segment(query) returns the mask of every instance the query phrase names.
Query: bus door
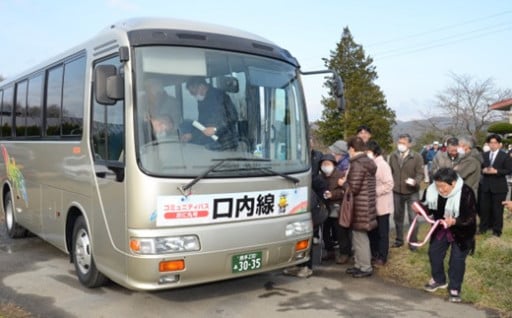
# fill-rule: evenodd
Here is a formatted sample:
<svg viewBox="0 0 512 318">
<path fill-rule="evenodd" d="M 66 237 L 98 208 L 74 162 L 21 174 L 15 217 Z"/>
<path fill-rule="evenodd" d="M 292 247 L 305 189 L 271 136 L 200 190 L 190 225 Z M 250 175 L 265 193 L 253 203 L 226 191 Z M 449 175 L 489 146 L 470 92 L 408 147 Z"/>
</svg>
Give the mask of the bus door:
<svg viewBox="0 0 512 318">
<path fill-rule="evenodd" d="M 125 237 L 126 222 L 125 217 L 125 162 L 124 158 L 125 140 L 125 105 L 124 100 L 119 100 L 112 104 L 106 105 L 98 103 L 93 95 L 91 115 L 91 147 L 94 163 L 93 199 L 92 205 L 93 213 L 89 221 L 95 233 L 91 237 L 107 238 L 103 235 L 108 235 L 114 240 L 114 244 L 118 246 L 124 244 L 120 240 Z M 123 67 L 116 56 L 96 63 L 95 65 L 114 65 L 118 71 Z M 100 253 L 99 248 L 95 253 Z"/>
</svg>

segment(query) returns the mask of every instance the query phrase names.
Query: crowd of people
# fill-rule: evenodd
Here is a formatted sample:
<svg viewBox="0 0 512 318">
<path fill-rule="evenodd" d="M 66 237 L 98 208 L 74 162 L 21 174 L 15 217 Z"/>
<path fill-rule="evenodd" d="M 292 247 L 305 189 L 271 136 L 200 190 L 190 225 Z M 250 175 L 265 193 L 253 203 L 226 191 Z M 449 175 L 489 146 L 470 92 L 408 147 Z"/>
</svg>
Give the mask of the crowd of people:
<svg viewBox="0 0 512 318">
<path fill-rule="evenodd" d="M 512 174 L 512 148 L 508 153 L 503 150 L 502 138 L 496 134 L 490 134 L 482 148 L 477 147 L 473 137 L 447 137 L 442 143 L 434 141 L 420 152 L 413 151 L 413 138 L 408 134 L 399 135 L 393 152 L 385 154 L 379 144 L 373 139 L 371 127 L 364 125 L 357 128 L 356 135 L 334 142 L 325 154 L 311 147 L 312 187 L 311 201 L 315 240 L 322 244 L 322 261 L 350 265 L 345 272 L 355 278 L 371 277 L 376 266 L 386 266 L 390 249 L 406 247 L 413 253 L 422 243 L 418 242 L 418 230 L 413 221 L 419 207 L 435 221 L 442 224 L 431 233 L 428 252 L 432 278 L 423 286 L 426 291 L 433 292 L 441 288 L 447 288 L 450 302 L 460 302 L 466 259 L 475 249 L 475 235 L 490 232 L 498 238 L 502 235 L 504 208 L 512 210 L 512 199 L 507 201 L 508 185 L 507 177 Z M 237 111 L 227 94 L 211 86 L 201 77 L 191 77 L 186 84 L 187 91 L 197 100 L 198 118 L 194 121 L 181 121 L 175 101 L 163 91 L 162 83 L 151 77 L 145 82 L 147 111 L 146 120 L 152 130 L 148 137 L 154 140 L 168 138 L 179 131 L 181 141 L 201 144 L 212 150 L 236 149 L 238 143 L 236 127 Z M 313 253 L 308 262 L 299 266 L 285 269 L 284 274 L 307 278 L 313 274 Z M 390 216 L 394 221 L 394 237 L 390 240 Z M 450 250 L 447 275 L 444 268 L 447 251 Z M 404 229 L 405 215 L 410 227 L 406 237 Z M 320 216 L 320 210 L 327 211 Z"/>
<path fill-rule="evenodd" d="M 433 292 L 441 288 L 448 289 L 449 301 L 460 302 L 467 256 L 475 251 L 475 236 L 490 231 L 497 239 L 502 235 L 504 208 L 512 210 L 512 200 L 507 200 L 508 187 L 507 178 L 512 172 L 512 155 L 503 150 L 502 139 L 498 134 L 489 135 L 484 146 L 478 149 L 473 138 L 464 136 L 446 138 L 443 143 L 435 141 L 420 152 L 412 150 L 413 140 L 409 134 L 401 134 L 396 141 L 396 150 L 386 156 L 378 143 L 372 139 L 371 129 L 367 126 L 359 126 L 356 135 L 344 140 L 338 140 L 328 148 L 330 152 L 323 154 L 317 150 L 312 150 L 313 180 L 312 186 L 314 194 L 327 208 L 328 214 L 324 222 L 315 228 L 315 236 L 320 237 L 323 250 L 322 262 L 333 261 L 337 264 L 351 264 L 345 272 L 355 278 L 371 277 L 376 266 L 385 266 L 388 261 L 389 248 L 400 248 L 405 245 L 412 253 L 423 243 L 418 242 L 417 226 L 411 228 L 406 238 L 404 231 L 404 219 L 407 214 L 409 227 L 413 222 L 419 206 L 428 217 L 441 224 L 430 234 L 428 252 L 432 278 L 423 286 L 426 291 Z M 286 274 L 308 277 L 313 274 L 311 260 L 305 269 L 285 270 Z M 390 239 L 390 218 L 392 214 L 395 228 L 394 237 Z M 445 258 L 449 249 L 448 269 L 445 273 Z"/>
</svg>

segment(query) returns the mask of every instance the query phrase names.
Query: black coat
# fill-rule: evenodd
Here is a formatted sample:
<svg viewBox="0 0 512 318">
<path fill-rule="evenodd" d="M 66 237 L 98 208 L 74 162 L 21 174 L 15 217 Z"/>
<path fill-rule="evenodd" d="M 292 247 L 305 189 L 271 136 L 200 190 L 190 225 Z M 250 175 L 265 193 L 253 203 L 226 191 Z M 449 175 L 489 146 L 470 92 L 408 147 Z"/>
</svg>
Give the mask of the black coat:
<svg viewBox="0 0 512 318">
<path fill-rule="evenodd" d="M 498 151 L 497 155 L 492 166 L 497 170 L 497 174 L 488 174 L 482 173 L 482 178 L 480 184 L 479 191 L 483 192 L 500 193 L 508 193 L 508 186 L 506 176 L 512 172 L 512 160 L 506 153 L 502 151 Z M 490 152 L 485 152 L 483 155 L 484 162 L 483 160 L 482 168 L 490 167 Z"/>
<path fill-rule="evenodd" d="M 464 184 L 461 190 L 461 198 L 459 210 L 459 215 L 456 219 L 455 225 L 451 226 L 449 229 L 452 234 L 457 245 L 463 250 L 467 250 L 474 251 L 475 245 L 476 223 L 477 209 L 474 191 L 468 186 Z M 440 196 L 438 196 L 437 206 L 437 210 L 428 210 L 435 220 L 444 219 L 445 211 L 445 207 L 447 199 Z M 436 239 L 436 233 L 443 227 L 439 225 L 433 233 L 431 239 Z"/>
</svg>

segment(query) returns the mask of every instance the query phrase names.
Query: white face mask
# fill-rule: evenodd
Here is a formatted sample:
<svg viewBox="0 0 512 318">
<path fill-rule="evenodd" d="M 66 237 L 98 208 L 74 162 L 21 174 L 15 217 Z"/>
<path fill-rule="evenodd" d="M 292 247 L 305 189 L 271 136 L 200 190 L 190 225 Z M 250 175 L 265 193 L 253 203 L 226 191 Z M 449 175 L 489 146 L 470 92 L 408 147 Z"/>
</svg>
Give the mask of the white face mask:
<svg viewBox="0 0 512 318">
<path fill-rule="evenodd" d="M 464 148 L 460 147 L 458 147 L 457 150 L 458 154 L 461 156 L 465 155 L 465 151 Z"/>
<path fill-rule="evenodd" d="M 321 166 L 321 169 L 323 173 L 327 175 L 331 175 L 334 170 L 334 167 L 332 166 Z"/>
<path fill-rule="evenodd" d="M 204 100 L 205 98 L 205 96 L 203 95 L 198 95 L 200 94 L 193 96 L 195 97 L 198 102 L 199 100 L 199 102 Z"/>
<path fill-rule="evenodd" d="M 402 144 L 398 144 L 397 147 L 398 151 L 402 153 L 407 151 L 407 149 L 408 149 L 406 145 Z"/>
</svg>

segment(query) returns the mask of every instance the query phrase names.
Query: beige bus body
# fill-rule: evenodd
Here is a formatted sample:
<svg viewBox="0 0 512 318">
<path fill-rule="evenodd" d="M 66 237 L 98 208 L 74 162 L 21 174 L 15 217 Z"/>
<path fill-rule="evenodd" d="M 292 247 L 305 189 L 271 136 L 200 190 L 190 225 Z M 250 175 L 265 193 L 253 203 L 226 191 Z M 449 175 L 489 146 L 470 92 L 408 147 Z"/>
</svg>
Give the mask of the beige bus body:
<svg viewBox="0 0 512 318">
<path fill-rule="evenodd" d="M 46 83 L 51 67 L 65 61 L 75 55 L 85 67 L 83 74 L 82 126 L 68 136 L 52 137 L 47 135 L 51 120 L 47 118 L 48 105 L 44 106 L 40 136 L 26 137 L 4 131 L 0 141 L 4 161 L 0 168 L 2 187 L 2 204 L 11 236 L 20 237 L 28 230 L 70 255 L 82 283 L 92 288 L 105 282 L 104 277 L 130 289 L 153 290 L 172 288 L 256 274 L 302 263 L 308 260 L 312 231 L 308 202 L 311 182 L 307 141 L 307 120 L 297 66 L 292 58 L 276 52 L 279 48 L 265 39 L 233 29 L 170 19 L 139 19 L 113 25 L 91 40 L 13 79 L 0 83 L 0 102 L 7 105 L 11 87 L 19 100 L 22 80 L 27 79 L 30 93 L 31 76 L 39 72 Z M 237 108 L 239 122 L 249 123 L 248 140 L 241 141 L 237 148 L 223 151 L 207 149 L 201 145 L 183 144 L 176 140 L 167 142 L 144 141 L 144 127 L 142 81 L 149 73 L 161 75 L 181 105 L 180 118 L 194 118 L 196 103 L 186 90 L 184 81 L 188 76 L 203 75 L 220 88 L 219 73 L 240 85 L 239 91 L 227 91 Z M 108 107 L 95 101 L 95 66 L 99 63 L 110 64 L 114 61 L 123 82 L 123 98 Z M 208 39 L 202 47 L 188 38 L 170 44 L 157 36 L 174 30 L 200 35 L 226 37 L 234 48 L 210 47 Z M 212 74 L 211 57 L 224 57 L 231 71 Z M 268 80 L 267 62 L 288 70 L 285 87 L 280 69 L 274 70 L 275 80 Z M 116 113 L 112 122 L 99 123 L 103 114 Z M 169 62 L 161 62 L 157 71 L 153 65 L 158 58 L 170 56 Z M 3 123 L 11 121 L 13 114 L 2 110 Z M 119 149 L 110 146 L 109 141 L 120 135 Z M 272 49 L 274 53 L 257 54 L 258 44 L 265 50 Z M 147 30 L 153 31 L 154 45 L 144 35 Z M 254 43 L 254 51 L 246 52 L 245 43 Z M 207 62 L 196 63 L 189 56 L 198 56 Z M 241 64 L 252 62 L 245 74 Z M 237 51 L 235 43 L 244 40 Z M 190 65 L 183 68 L 188 56 Z"/>
</svg>

